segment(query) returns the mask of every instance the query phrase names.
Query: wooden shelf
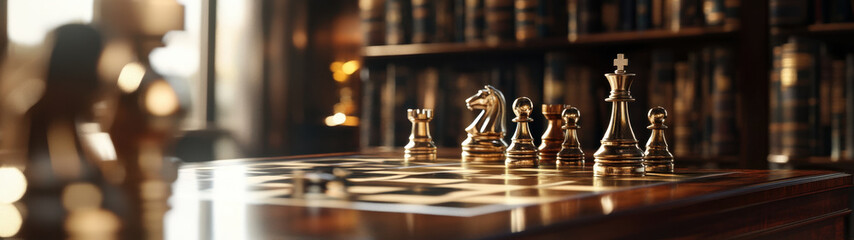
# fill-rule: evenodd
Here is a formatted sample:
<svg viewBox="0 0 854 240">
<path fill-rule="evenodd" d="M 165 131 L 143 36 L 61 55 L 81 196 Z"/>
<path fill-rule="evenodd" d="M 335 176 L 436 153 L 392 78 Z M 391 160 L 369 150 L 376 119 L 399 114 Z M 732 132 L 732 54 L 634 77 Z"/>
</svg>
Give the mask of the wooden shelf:
<svg viewBox="0 0 854 240">
<path fill-rule="evenodd" d="M 522 42 L 489 43 L 483 42 L 413 44 L 366 46 L 363 51 L 363 57 L 367 60 L 382 58 L 411 56 L 434 55 L 469 53 L 523 52 L 553 50 L 581 46 L 606 45 L 655 42 L 660 43 L 667 40 L 710 39 L 733 36 L 737 30 L 733 30 L 721 28 L 696 27 L 682 29 L 676 32 L 662 29 L 639 31 L 602 33 L 581 35 L 576 39 L 571 41 L 565 38 L 546 39 L 538 41 Z"/>
<path fill-rule="evenodd" d="M 846 35 L 854 35 L 854 22 L 850 22 L 848 23 L 832 23 L 814 24 L 803 27 L 795 28 L 772 28 L 769 32 L 773 35 L 783 36 L 788 35 L 808 35 L 812 36 L 817 35 L 832 35 L 837 36 L 841 34 Z"/>
</svg>

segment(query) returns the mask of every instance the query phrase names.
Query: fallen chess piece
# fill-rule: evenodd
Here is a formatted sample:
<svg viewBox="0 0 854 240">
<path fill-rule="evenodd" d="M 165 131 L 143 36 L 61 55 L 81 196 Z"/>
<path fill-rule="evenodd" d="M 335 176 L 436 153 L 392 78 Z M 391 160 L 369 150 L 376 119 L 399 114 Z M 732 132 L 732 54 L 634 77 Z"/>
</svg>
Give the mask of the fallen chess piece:
<svg viewBox="0 0 854 240">
<path fill-rule="evenodd" d="M 564 122 L 564 126 L 561 128 L 565 130 L 565 138 L 562 144 L 562 147 L 560 151 L 557 155 L 556 165 L 559 167 L 566 166 L 583 166 L 585 157 L 580 145 L 580 143 L 577 134 L 577 130 L 581 127 L 577 124 L 580 118 L 580 112 L 576 107 L 572 107 L 564 110 L 562 115 Z"/>
<path fill-rule="evenodd" d="M 535 167 L 537 159 L 537 147 L 533 144 L 533 140 L 528 123 L 534 120 L 529 116 L 533 109 L 533 105 L 530 99 L 526 97 L 520 97 L 515 100 L 513 104 L 513 110 L 517 117 L 511 121 L 518 123 L 513 137 L 512 138 L 512 142 L 508 148 L 506 155 L 505 164 L 508 167 Z"/>
<path fill-rule="evenodd" d="M 349 199 L 349 194 L 346 188 L 350 185 L 346 178 L 350 173 L 344 169 L 334 168 L 331 173 L 327 172 L 316 172 L 294 171 L 292 175 L 292 189 L 291 198 L 316 199 Z"/>
<path fill-rule="evenodd" d="M 672 154 L 668 149 L 668 145 L 665 138 L 664 131 L 667 127 L 664 123 L 667 116 L 666 110 L 662 107 L 658 106 L 649 110 L 648 114 L 648 118 L 651 124 L 647 128 L 652 130 L 652 132 L 646 146 L 646 151 L 644 152 L 643 163 L 646 172 L 650 172 L 669 173 L 674 171 L 674 166 L 673 162 L 674 158 Z"/>
<path fill-rule="evenodd" d="M 435 144 L 432 139 L 430 132 L 429 123 L 433 118 L 433 113 L 432 109 L 408 109 L 407 112 L 408 118 L 412 123 L 412 131 L 409 139 L 409 143 L 404 147 L 405 151 L 404 158 L 408 161 L 432 161 L 436 159 L 437 149 Z"/>
</svg>

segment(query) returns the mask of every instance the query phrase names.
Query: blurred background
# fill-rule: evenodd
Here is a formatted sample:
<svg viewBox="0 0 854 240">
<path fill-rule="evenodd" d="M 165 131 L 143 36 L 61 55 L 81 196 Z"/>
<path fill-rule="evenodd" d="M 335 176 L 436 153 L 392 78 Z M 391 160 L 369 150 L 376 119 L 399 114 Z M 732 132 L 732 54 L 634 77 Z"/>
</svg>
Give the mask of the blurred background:
<svg viewBox="0 0 854 240">
<path fill-rule="evenodd" d="M 410 125 L 404 115 L 406 108 L 434 108 L 433 136 L 439 146 L 456 147 L 464 137 L 463 129 L 477 114 L 464 108 L 463 100 L 485 84 L 493 84 L 504 92 L 509 102 L 519 96 L 529 96 L 537 103 L 566 103 L 582 110 L 582 145 L 590 154 L 596 149 L 609 117 L 609 106 L 603 100 L 609 89 L 601 74 L 612 71 L 611 60 L 616 53 L 626 53 L 630 60 L 629 71 L 639 74 L 633 92 L 638 101 L 631 106 L 634 130 L 641 143 L 648 137 L 646 110 L 660 104 L 670 112 L 668 138 L 675 154 L 685 162 L 702 165 L 766 168 L 768 161 L 786 163 L 790 158 L 833 161 L 850 158 L 850 113 L 845 92 L 829 92 L 846 89 L 850 46 L 845 41 L 854 28 L 850 1 L 733 0 L 556 1 L 462 0 L 342 0 L 316 1 L 174 0 L 183 7 L 182 27 L 162 34 L 161 43 L 147 54 L 151 68 L 187 94 L 174 149 L 176 156 L 186 161 L 353 151 L 382 147 L 400 147 L 406 143 Z M 48 32 L 64 23 L 102 24 L 105 19 L 100 0 L 57 0 L 25 1 L 7 0 L 3 2 L 4 53 L 7 59 L 22 59 L 45 51 Z M 532 130 L 538 134 L 544 130 L 545 120 L 538 114 Z"/>
<path fill-rule="evenodd" d="M 589 156 L 597 149 L 610 117 L 610 105 L 603 101 L 610 90 L 602 74 L 614 71 L 612 59 L 621 52 L 629 59 L 628 71 L 637 74 L 631 94 L 638 100 L 629 106 L 636 139 L 643 144 L 649 136 L 647 110 L 660 105 L 669 111 L 666 135 L 678 167 L 783 168 L 820 164 L 848 170 L 854 158 L 854 57 L 851 40 L 854 35 L 854 11 L 849 0 L 538 0 L 0 0 L 0 52 L 4 59 L 0 75 L 0 197 L 0 215 L 20 210 L 19 203 L 50 207 L 101 219 L 102 224 L 116 216 L 155 236 L 161 236 L 160 222 L 178 163 L 240 158 L 396 149 L 407 143 L 411 125 L 405 114 L 407 108 L 432 108 L 436 115 L 431 124 L 434 142 L 448 151 L 459 151 L 465 128 L 478 114 L 465 108 L 464 100 L 488 83 L 504 92 L 508 107 L 516 97 L 528 96 L 536 103 L 569 104 L 581 110 L 580 144 Z M 531 129 L 538 139 L 547 122 L 537 113 Z M 24 221 L 59 226 L 50 216 L 33 215 Z M 3 224 L 0 237 L 14 236 L 21 225 Z M 100 213 L 102 206 L 116 215 Z M 119 187 L 125 194 L 109 193 Z"/>
</svg>

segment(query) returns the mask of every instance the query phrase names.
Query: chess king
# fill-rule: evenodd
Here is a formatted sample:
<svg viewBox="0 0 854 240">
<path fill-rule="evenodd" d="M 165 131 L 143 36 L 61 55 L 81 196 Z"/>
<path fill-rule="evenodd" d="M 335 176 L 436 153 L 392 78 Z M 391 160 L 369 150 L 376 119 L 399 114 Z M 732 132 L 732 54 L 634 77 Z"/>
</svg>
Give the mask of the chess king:
<svg viewBox="0 0 854 240">
<path fill-rule="evenodd" d="M 505 151 L 508 145 L 504 139 L 506 131 L 505 99 L 502 92 L 487 84 L 474 95 L 465 100 L 468 110 L 482 110 L 475 120 L 464 130 L 467 132 L 467 137 L 462 143 L 462 160 L 468 162 L 472 161 L 499 162 L 505 160 Z"/>
<path fill-rule="evenodd" d="M 594 154 L 595 161 L 594 168 L 594 176 L 643 176 L 645 172 L 643 162 L 644 153 L 639 147 L 631 126 L 630 121 L 628 107 L 628 103 L 635 100 L 630 94 L 629 88 L 630 88 L 635 74 L 627 73 L 623 68 L 628 65 L 628 59 L 625 59 L 623 54 L 618 54 L 617 59 L 614 59 L 614 64 L 617 68 L 614 73 L 609 73 L 605 74 L 611 88 L 610 95 L 605 101 L 612 102 L 612 107 L 611 116 L 608 127 L 601 142 L 600 148 Z"/>
</svg>

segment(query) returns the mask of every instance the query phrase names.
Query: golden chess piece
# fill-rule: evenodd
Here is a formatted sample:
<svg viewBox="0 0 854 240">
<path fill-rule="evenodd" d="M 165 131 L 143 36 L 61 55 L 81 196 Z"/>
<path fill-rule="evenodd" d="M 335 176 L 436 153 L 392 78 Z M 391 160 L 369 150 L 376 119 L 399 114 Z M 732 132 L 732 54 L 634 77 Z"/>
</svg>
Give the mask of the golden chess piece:
<svg viewBox="0 0 854 240">
<path fill-rule="evenodd" d="M 560 130 L 563 125 L 563 120 L 560 115 L 562 111 L 568 107 L 567 105 L 559 104 L 542 104 L 542 112 L 548 122 L 547 128 L 542 136 L 540 145 L 538 149 L 538 165 L 542 166 L 549 165 L 554 165 L 556 161 L 557 155 L 561 150 L 561 144 L 564 139 L 563 132 Z"/>
<path fill-rule="evenodd" d="M 658 106 L 649 110 L 648 114 L 648 118 L 651 124 L 647 128 L 652 130 L 651 135 L 646 145 L 646 150 L 644 153 L 643 162 L 646 172 L 650 172 L 669 173 L 674 171 L 674 166 L 673 162 L 674 158 L 672 154 L 668 149 L 668 145 L 665 138 L 664 131 L 667 127 L 664 123 L 667 116 L 666 110 L 662 107 Z"/>
<path fill-rule="evenodd" d="M 412 131 L 409 139 L 409 143 L 404 147 L 405 151 L 404 158 L 408 161 L 412 160 L 419 161 L 431 161 L 436 159 L 437 149 L 432 139 L 430 132 L 429 123 L 433 118 L 433 113 L 432 109 L 408 109 L 407 112 L 408 118 L 412 123 Z"/>
<path fill-rule="evenodd" d="M 629 88 L 630 88 L 635 74 L 627 73 L 623 68 L 628 65 L 628 59 L 625 59 L 623 54 L 618 54 L 617 59 L 614 59 L 614 65 L 618 69 L 613 73 L 605 74 L 611 88 L 610 95 L 605 101 L 612 102 L 612 110 L 609 125 L 603 138 L 599 149 L 594 153 L 595 163 L 593 167 L 594 176 L 609 176 L 613 175 L 622 176 L 644 176 L 643 155 L 643 150 L 639 149 L 638 143 L 631 127 L 628 108 L 628 103 L 635 100 L 630 94 Z"/>
<path fill-rule="evenodd" d="M 506 125 L 505 102 L 503 93 L 492 86 L 486 85 L 474 95 L 466 99 L 467 109 L 472 110 L 478 109 L 482 110 L 475 120 L 464 130 L 467 132 L 467 138 L 461 143 L 462 147 L 462 160 L 465 162 L 499 162 L 503 159 L 507 145 L 504 139 L 506 131 Z"/>
<path fill-rule="evenodd" d="M 512 120 L 512 121 L 517 123 L 517 127 L 512 138 L 512 142 L 508 148 L 506 155 L 505 164 L 508 167 L 532 167 L 536 166 L 537 156 L 537 147 L 534 145 L 533 140 L 528 123 L 534 121 L 530 116 L 533 109 L 533 105 L 530 99 L 526 97 L 520 97 L 515 100 L 513 104 L 513 110 L 517 117 Z"/>
<path fill-rule="evenodd" d="M 581 148 L 577 133 L 577 129 L 581 128 L 578 124 L 580 117 L 580 112 L 576 107 L 572 107 L 564 110 L 562 115 L 564 123 L 563 129 L 565 130 L 565 138 L 562 144 L 562 147 L 557 156 L 556 166 L 583 166 L 584 162 L 585 156 Z"/>
</svg>

